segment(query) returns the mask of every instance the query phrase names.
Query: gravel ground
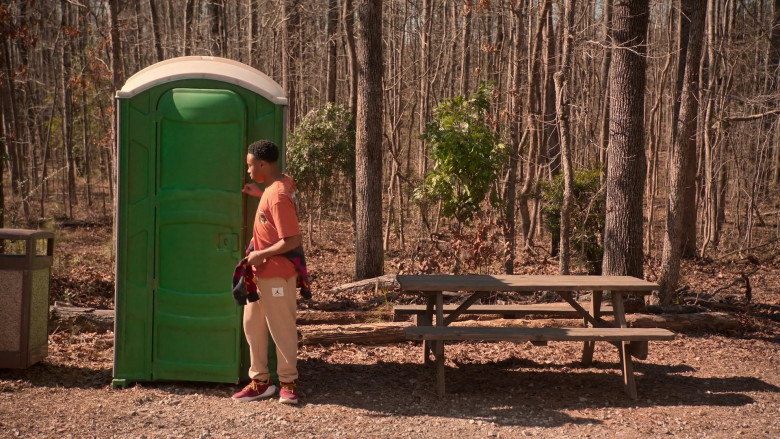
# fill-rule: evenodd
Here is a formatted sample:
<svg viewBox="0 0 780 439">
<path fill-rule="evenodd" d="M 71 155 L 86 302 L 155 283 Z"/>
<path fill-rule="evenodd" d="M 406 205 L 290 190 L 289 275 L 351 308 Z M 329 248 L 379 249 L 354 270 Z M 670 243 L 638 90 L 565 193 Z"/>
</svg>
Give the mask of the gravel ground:
<svg viewBox="0 0 780 439">
<path fill-rule="evenodd" d="M 44 362 L 22 371 L 0 370 L 0 437 L 159 437 L 210 438 L 317 437 L 375 438 L 396 437 L 510 438 L 527 437 L 723 437 L 780 437 L 780 356 L 777 337 L 771 332 L 749 336 L 706 334 L 681 334 L 672 342 L 651 342 L 648 360 L 635 362 L 639 399 L 632 402 L 623 393 L 615 348 L 602 342 L 597 347 L 592 368 L 577 367 L 581 346 L 577 343 L 552 343 L 547 347 L 508 343 L 466 343 L 447 345 L 447 395 L 443 401 L 434 396 L 434 369 L 421 365 L 421 346 L 412 343 L 378 346 L 344 345 L 302 348 L 299 354 L 301 405 L 292 408 L 272 399 L 241 404 L 229 398 L 239 385 L 199 383 L 142 383 L 126 389 L 110 389 L 113 334 L 52 334 L 50 355 Z"/>
</svg>

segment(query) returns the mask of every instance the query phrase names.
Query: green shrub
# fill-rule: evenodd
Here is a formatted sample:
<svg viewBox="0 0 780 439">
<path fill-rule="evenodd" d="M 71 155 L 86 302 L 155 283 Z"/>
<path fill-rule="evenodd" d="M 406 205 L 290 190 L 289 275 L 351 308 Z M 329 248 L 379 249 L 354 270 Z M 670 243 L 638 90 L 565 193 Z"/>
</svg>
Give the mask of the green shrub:
<svg viewBox="0 0 780 439">
<path fill-rule="evenodd" d="M 602 236 L 605 225 L 605 216 L 606 196 L 605 192 L 600 186 L 600 170 L 580 169 L 574 171 L 574 180 L 572 189 L 574 202 L 571 213 L 571 243 L 572 255 L 592 274 L 600 274 L 603 256 Z M 564 181 L 563 174 L 559 173 L 552 181 L 544 181 L 542 187 L 542 197 L 544 204 L 542 211 L 544 215 L 544 226 L 550 232 L 555 254 L 560 240 L 560 213 L 563 202 Z"/>
<path fill-rule="evenodd" d="M 466 99 L 462 95 L 441 102 L 434 110 L 434 119 L 427 124 L 425 131 L 420 137 L 430 144 L 430 153 L 434 166 L 425 179 L 421 187 L 415 190 L 414 199 L 424 205 L 433 202 L 442 201 L 442 215 L 449 218 L 453 217 L 462 223 L 468 223 L 476 211 L 480 210 L 480 204 L 490 195 L 490 203 L 496 207 L 500 202 L 498 194 L 491 192 L 491 187 L 499 178 L 501 169 L 508 159 L 509 149 L 500 140 L 489 119 L 489 111 L 492 94 L 491 85 L 480 84 L 478 91 Z"/>
<path fill-rule="evenodd" d="M 287 171 L 295 180 L 299 188 L 305 205 L 313 207 L 323 205 L 331 199 L 333 187 L 337 187 L 335 179 L 341 176 L 351 179 L 355 172 L 355 125 L 350 112 L 345 106 L 332 103 L 326 105 L 307 114 L 292 133 L 287 144 Z"/>
</svg>

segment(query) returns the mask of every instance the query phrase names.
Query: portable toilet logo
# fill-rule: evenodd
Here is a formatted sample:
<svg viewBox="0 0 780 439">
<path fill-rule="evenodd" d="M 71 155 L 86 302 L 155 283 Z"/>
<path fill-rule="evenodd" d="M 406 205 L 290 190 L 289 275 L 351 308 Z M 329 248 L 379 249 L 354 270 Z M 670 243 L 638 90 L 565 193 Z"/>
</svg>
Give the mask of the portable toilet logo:
<svg viewBox="0 0 780 439">
<path fill-rule="evenodd" d="M 181 380 L 237 383 L 246 373 L 248 360 L 241 325 L 241 309 L 234 305 L 228 278 L 252 235 L 251 230 L 257 200 L 243 195 L 241 189 L 246 181 L 246 146 L 256 139 L 271 139 L 284 150 L 286 100 L 282 88 L 264 73 L 238 62 L 216 57 L 181 57 L 154 64 L 131 77 L 117 94 L 118 196 L 116 214 L 116 301 L 114 386 L 124 386 L 134 381 Z"/>
</svg>

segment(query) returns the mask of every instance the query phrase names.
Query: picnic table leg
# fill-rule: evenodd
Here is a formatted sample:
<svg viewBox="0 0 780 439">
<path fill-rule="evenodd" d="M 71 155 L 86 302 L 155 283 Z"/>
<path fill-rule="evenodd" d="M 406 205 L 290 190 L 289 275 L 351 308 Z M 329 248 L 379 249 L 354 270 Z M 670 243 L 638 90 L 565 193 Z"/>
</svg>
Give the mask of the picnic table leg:
<svg viewBox="0 0 780 439">
<path fill-rule="evenodd" d="M 582 365 L 589 366 L 592 362 L 595 345 L 595 341 L 585 341 L 584 344 L 582 358 Z M 591 310 L 591 314 L 594 318 L 598 319 L 600 315 L 600 309 L 602 297 L 602 291 L 592 291 Z M 585 327 L 593 326 L 585 318 Z"/>
<path fill-rule="evenodd" d="M 637 399 L 637 393 L 636 384 L 633 372 L 633 367 L 630 349 L 630 342 L 626 341 L 622 341 L 619 350 L 623 371 L 624 389 L 631 399 Z M 625 317 L 623 298 L 622 293 L 613 291 L 612 295 L 613 311 L 615 319 L 615 323 L 622 328 L 627 328 L 627 323 Z"/>
<path fill-rule="evenodd" d="M 418 325 L 422 325 L 433 326 L 434 299 L 431 294 L 426 297 L 426 310 L 423 321 L 421 323 L 418 319 Z M 424 340 L 423 343 L 424 352 L 423 359 L 423 363 L 428 366 L 430 363 L 431 343 L 427 340 Z"/>
<path fill-rule="evenodd" d="M 436 382 L 437 395 L 439 398 L 443 398 L 445 393 L 445 376 L 444 345 L 444 341 L 437 341 L 435 346 L 436 354 L 435 362 L 436 366 Z"/>
<path fill-rule="evenodd" d="M 630 354 L 638 359 L 643 360 L 647 359 L 648 353 L 648 341 L 633 341 L 630 345 Z"/>
<path fill-rule="evenodd" d="M 444 347 L 444 340 L 435 341 L 434 347 L 437 381 L 437 394 L 440 398 L 444 398 L 445 388 Z M 443 310 L 443 294 L 440 293 L 436 295 L 436 326 L 444 327 L 445 325 Z"/>
<path fill-rule="evenodd" d="M 648 353 L 648 341 L 632 341 L 629 348 L 629 352 L 631 356 L 641 360 L 647 359 Z"/>
</svg>

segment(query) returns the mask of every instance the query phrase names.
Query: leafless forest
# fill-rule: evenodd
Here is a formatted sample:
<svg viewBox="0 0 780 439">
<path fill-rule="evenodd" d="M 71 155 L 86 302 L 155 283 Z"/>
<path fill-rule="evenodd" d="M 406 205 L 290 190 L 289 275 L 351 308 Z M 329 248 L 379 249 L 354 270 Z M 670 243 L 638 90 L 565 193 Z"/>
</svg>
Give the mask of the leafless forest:
<svg viewBox="0 0 780 439">
<path fill-rule="evenodd" d="M 360 245 L 364 231 L 387 252 L 405 253 L 420 264 L 398 270 L 511 270 L 522 251 L 561 254 L 560 272 L 587 270 L 642 276 L 644 261 L 657 261 L 667 301 L 679 280 L 680 258 L 747 257 L 755 252 L 776 252 L 780 235 L 780 0 L 655 0 L 647 1 L 501 0 L 137 0 L 133 1 L 73 0 L 2 1 L 0 5 L 0 131 L 2 186 L 0 225 L 7 227 L 39 227 L 54 219 L 76 221 L 112 218 L 116 156 L 113 133 L 113 95 L 129 76 L 159 60 L 188 55 L 210 55 L 238 60 L 261 70 L 283 86 L 289 98 L 288 124 L 291 136 L 311 113 L 334 101 L 350 110 L 356 124 L 357 182 L 348 170 L 322 169 L 316 191 L 303 184 L 309 240 L 323 237 L 323 218 L 340 218 L 348 225 L 353 203 L 375 220 L 366 229 L 364 215 L 356 215 L 358 261 L 372 256 L 382 270 L 382 256 L 376 245 Z M 434 171 L 444 169 L 430 137 L 420 136 L 437 116 L 439 105 L 458 96 L 475 96 L 481 84 L 491 84 L 488 110 L 479 116 L 503 147 L 495 150 L 503 154 L 478 208 L 466 219 L 448 214 L 446 198 L 428 199 L 415 195 Z M 558 232 L 546 229 L 546 190 L 557 177 L 563 188 Z M 603 263 L 587 268 L 587 245 L 575 235 L 594 226 L 604 249 Z M 582 169 L 596 172 L 590 197 L 574 200 L 573 184 Z M 455 197 L 474 190 L 463 176 L 449 176 Z M 606 197 L 604 220 L 588 225 L 598 197 Z M 376 265 L 362 268 L 363 277 L 377 274 Z M 452 258 L 413 257 L 439 253 Z M 381 177 L 366 187 L 366 176 Z"/>
</svg>

